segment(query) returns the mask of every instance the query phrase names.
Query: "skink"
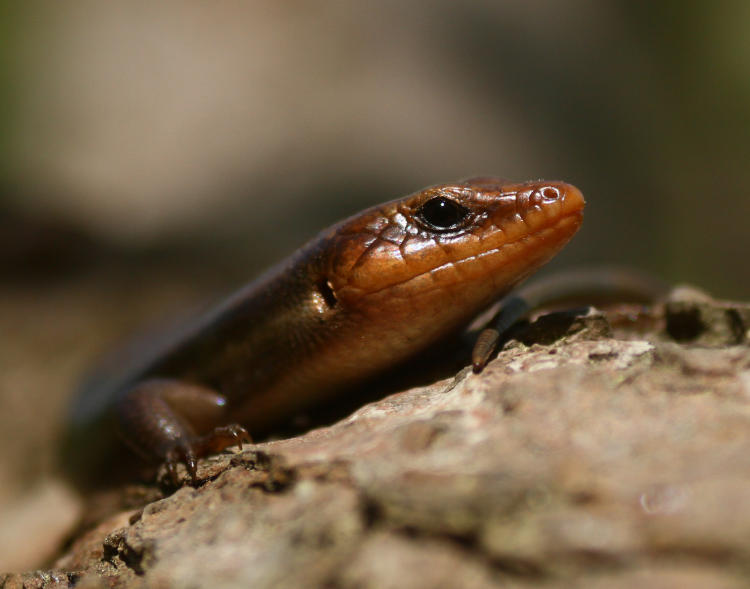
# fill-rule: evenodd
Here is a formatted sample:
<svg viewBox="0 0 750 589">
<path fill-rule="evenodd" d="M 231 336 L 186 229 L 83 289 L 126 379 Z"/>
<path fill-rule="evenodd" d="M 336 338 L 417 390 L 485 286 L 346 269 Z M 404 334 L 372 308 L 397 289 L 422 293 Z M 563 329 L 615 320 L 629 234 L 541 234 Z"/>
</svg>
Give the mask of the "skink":
<svg viewBox="0 0 750 589">
<path fill-rule="evenodd" d="M 289 258 L 235 294 L 121 381 L 89 391 L 78 403 L 79 410 L 73 427 L 83 432 L 93 422 L 111 419 L 123 440 L 143 458 L 166 462 L 171 472 L 182 461 L 194 479 L 197 458 L 249 439 L 247 432 L 267 428 L 301 409 L 352 389 L 360 382 L 415 354 L 466 325 L 477 314 L 543 265 L 567 243 L 582 223 L 584 200 L 578 189 L 566 183 L 541 181 L 511 183 L 495 178 L 485 177 L 432 186 L 413 194 L 368 209 L 324 231 Z M 102 394 L 112 401 L 101 402 Z"/>
</svg>

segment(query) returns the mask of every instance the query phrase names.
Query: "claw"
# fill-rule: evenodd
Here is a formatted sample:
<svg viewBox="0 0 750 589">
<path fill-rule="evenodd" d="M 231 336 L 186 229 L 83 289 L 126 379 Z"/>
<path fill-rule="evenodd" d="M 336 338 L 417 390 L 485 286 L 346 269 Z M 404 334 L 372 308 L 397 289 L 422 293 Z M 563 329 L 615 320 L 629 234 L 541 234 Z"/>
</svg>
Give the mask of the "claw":
<svg viewBox="0 0 750 589">
<path fill-rule="evenodd" d="M 245 428 L 237 424 L 232 424 L 215 428 L 212 432 L 199 438 L 191 438 L 190 442 L 181 443 L 174 446 L 168 451 L 165 457 L 166 468 L 171 480 L 175 486 L 179 486 L 176 465 L 183 462 L 193 485 L 197 484 L 197 464 L 198 458 L 214 453 L 218 453 L 230 446 L 237 446 L 241 451 L 244 443 L 252 443 L 252 438 Z"/>
<path fill-rule="evenodd" d="M 176 468 L 179 463 L 183 463 L 193 484 L 197 483 L 197 457 L 195 452 L 190 445 L 180 445 L 174 447 L 167 452 L 165 462 L 168 474 L 172 483 L 176 486 L 180 486 Z"/>
<path fill-rule="evenodd" d="M 177 466 L 182 460 L 181 453 L 179 447 L 174 447 L 168 451 L 165 461 L 167 472 L 170 480 L 176 488 L 180 483 L 177 471 Z"/>
<path fill-rule="evenodd" d="M 500 337 L 499 330 L 492 328 L 485 328 L 478 337 L 472 352 L 472 361 L 473 371 L 477 373 L 481 372 L 488 362 L 490 357 L 496 348 Z"/>
<path fill-rule="evenodd" d="M 197 483 L 197 459 L 195 454 L 192 449 L 189 447 L 183 450 L 183 460 L 190 477 L 193 484 Z"/>
<path fill-rule="evenodd" d="M 226 427 L 230 430 L 234 441 L 240 450 L 242 450 L 242 445 L 244 441 L 250 445 L 253 441 L 248 431 L 243 427 L 237 424 L 232 424 Z"/>
</svg>

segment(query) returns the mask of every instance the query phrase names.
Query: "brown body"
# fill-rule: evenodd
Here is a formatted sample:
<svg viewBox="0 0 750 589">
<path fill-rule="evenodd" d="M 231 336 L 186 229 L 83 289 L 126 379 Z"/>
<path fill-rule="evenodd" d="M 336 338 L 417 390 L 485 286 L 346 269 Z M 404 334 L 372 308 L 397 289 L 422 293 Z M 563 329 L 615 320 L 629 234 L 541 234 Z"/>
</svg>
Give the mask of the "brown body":
<svg viewBox="0 0 750 589">
<path fill-rule="evenodd" d="M 330 228 L 274 269 L 236 294 L 194 326 L 184 336 L 117 387 L 113 407 L 123 439 L 142 454 L 173 463 L 184 460 L 193 473 L 196 457 L 246 438 L 245 429 L 227 424 L 238 423 L 252 431 L 284 418 L 304 407 L 340 392 L 418 352 L 463 325 L 545 263 L 571 238 L 581 224 L 584 201 L 578 189 L 560 182 L 507 183 L 493 178 L 480 178 L 457 183 L 434 186 L 410 196 L 373 207 Z"/>
</svg>

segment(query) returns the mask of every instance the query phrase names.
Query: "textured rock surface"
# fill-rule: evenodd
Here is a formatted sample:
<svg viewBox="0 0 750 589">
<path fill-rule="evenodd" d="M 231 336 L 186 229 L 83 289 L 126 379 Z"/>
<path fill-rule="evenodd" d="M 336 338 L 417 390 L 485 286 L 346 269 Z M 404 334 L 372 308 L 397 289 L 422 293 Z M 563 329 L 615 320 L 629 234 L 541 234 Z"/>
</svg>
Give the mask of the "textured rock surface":
<svg viewBox="0 0 750 589">
<path fill-rule="evenodd" d="M 299 437 L 262 444 L 202 461 L 197 488 L 186 486 L 135 511 L 118 512 L 77 538 L 50 572 L 0 577 L 5 586 L 150 587 L 570 587 L 743 587 L 750 581 L 750 355 L 746 306 L 714 302 L 683 290 L 666 305 L 643 311 L 627 307 L 576 317 L 564 314 L 546 315 L 518 334 L 480 376 L 464 370 L 452 378 L 390 396 L 363 407 L 342 421 Z M 690 326 L 672 335 L 675 323 Z"/>
</svg>

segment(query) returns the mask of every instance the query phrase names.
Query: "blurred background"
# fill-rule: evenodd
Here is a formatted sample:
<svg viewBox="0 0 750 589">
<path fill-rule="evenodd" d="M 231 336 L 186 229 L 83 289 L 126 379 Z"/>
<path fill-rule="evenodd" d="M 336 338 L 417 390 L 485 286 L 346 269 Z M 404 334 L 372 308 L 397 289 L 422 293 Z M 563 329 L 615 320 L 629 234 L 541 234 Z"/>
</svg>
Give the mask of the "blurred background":
<svg viewBox="0 0 750 589">
<path fill-rule="evenodd" d="M 583 229 L 554 263 L 555 268 L 602 263 L 635 266 L 674 282 L 692 282 L 719 296 L 747 299 L 750 202 L 746 187 L 750 140 L 750 3 L 685 1 L 635 2 L 620 0 L 413 2 L 153 2 L 104 3 L 93 1 L 0 3 L 0 306 L 0 571 L 34 566 L 51 554 L 77 515 L 75 498 L 54 478 L 55 450 L 72 390 L 98 353 L 144 325 L 185 312 L 242 282 L 290 252 L 327 225 L 362 208 L 436 183 L 484 173 L 515 179 L 562 179 L 580 186 L 589 201 Z M 34 549 L 18 538 L 35 537 Z"/>
</svg>

